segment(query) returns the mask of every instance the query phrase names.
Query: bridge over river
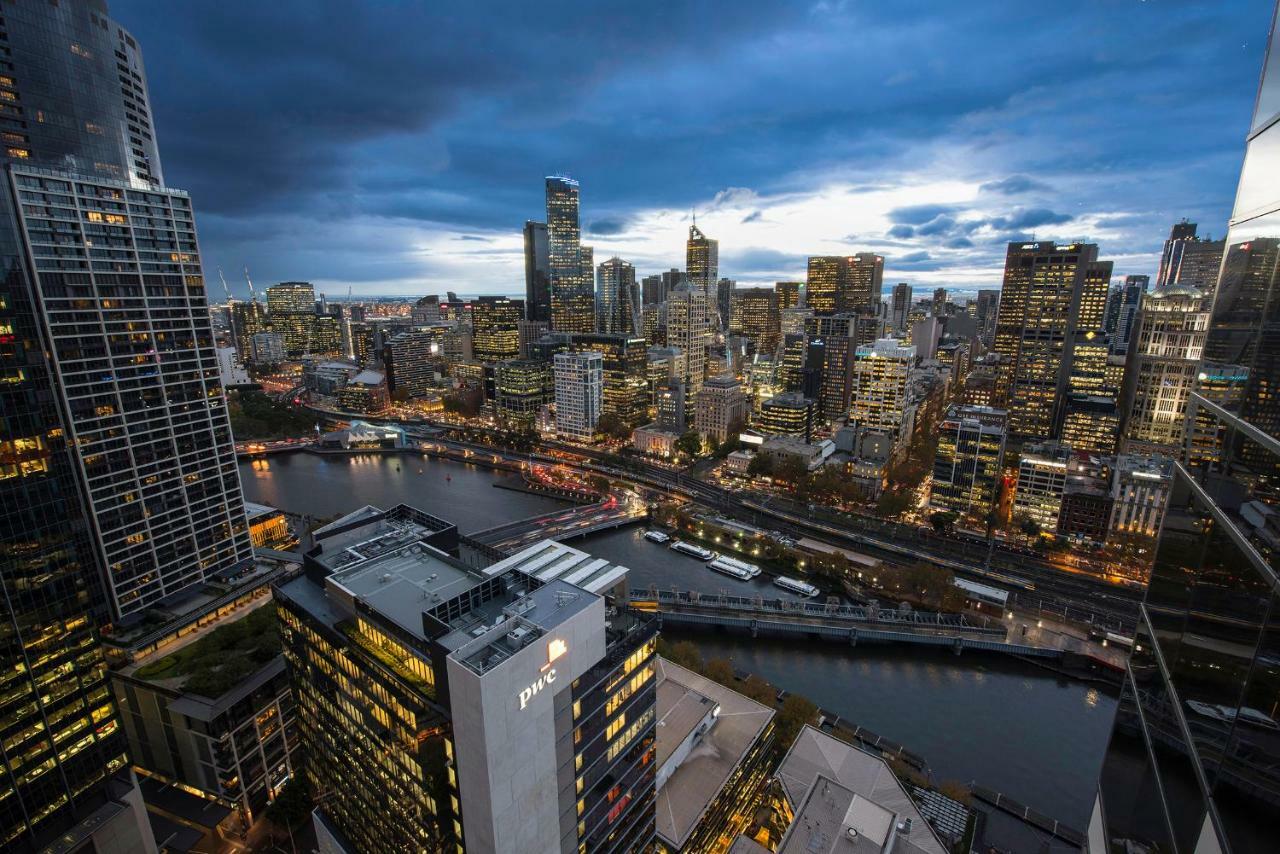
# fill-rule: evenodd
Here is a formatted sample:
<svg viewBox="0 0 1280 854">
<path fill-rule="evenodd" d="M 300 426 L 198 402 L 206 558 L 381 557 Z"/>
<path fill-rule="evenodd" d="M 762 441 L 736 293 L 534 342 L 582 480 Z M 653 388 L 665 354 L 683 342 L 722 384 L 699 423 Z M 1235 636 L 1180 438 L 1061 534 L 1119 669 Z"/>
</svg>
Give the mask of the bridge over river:
<svg viewBox="0 0 1280 854">
<path fill-rule="evenodd" d="M 665 590 L 654 588 L 631 590 L 631 608 L 658 614 L 663 626 L 697 629 L 720 628 L 749 633 L 753 638 L 763 635 L 792 638 L 815 637 L 856 646 L 859 642 L 908 644 L 949 648 L 959 655 L 964 649 L 1000 653 L 1032 658 L 1060 660 L 1071 654 L 1102 660 L 1093 644 L 1081 639 L 1033 629 L 1024 634 L 996 621 L 977 622 L 962 614 L 949 614 L 846 604 L 833 600 L 823 603 L 795 601 L 761 596 L 742 597 L 725 594 L 711 595 L 676 589 Z"/>
</svg>

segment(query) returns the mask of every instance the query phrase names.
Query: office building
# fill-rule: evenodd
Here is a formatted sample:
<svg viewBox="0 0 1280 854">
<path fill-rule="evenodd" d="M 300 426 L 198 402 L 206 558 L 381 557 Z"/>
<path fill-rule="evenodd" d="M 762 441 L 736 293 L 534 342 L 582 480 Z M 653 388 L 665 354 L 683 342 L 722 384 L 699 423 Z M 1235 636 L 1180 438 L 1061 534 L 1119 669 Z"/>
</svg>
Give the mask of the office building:
<svg viewBox="0 0 1280 854">
<path fill-rule="evenodd" d="M 442 378 L 447 371 L 442 341 L 446 328 L 438 326 L 396 333 L 384 345 L 384 363 L 389 393 L 399 398 L 412 399 L 425 397 L 439 387 Z"/>
<path fill-rule="evenodd" d="M 1136 318 L 1149 283 L 1149 277 L 1137 275 L 1126 276 L 1121 287 L 1114 331 L 1111 335 L 1113 353 L 1120 355 L 1128 355 L 1131 338 L 1135 328 Z"/>
<path fill-rule="evenodd" d="M 712 342 L 711 309 L 707 295 L 691 287 L 669 293 L 667 305 L 667 346 L 677 348 L 685 355 L 681 378 L 689 394 L 696 394 L 706 377 L 708 352 Z"/>
<path fill-rule="evenodd" d="M 1214 241 L 1197 236 L 1197 224 L 1185 220 L 1174 224 L 1164 246 L 1154 287 L 1158 289 L 1175 284 L 1198 290 L 1210 303 L 1215 292 L 1225 248 L 1225 240 Z"/>
<path fill-rule="evenodd" d="M 994 343 L 1000 300 L 1000 290 L 978 290 L 976 309 L 976 317 L 979 337 L 985 348 L 990 349 Z"/>
<path fill-rule="evenodd" d="M 523 319 L 518 322 L 519 358 L 524 359 L 531 358 L 535 343 L 550 331 L 549 322 Z"/>
<path fill-rule="evenodd" d="M 817 408 L 814 401 L 797 392 L 787 392 L 773 396 L 761 404 L 758 418 L 753 426 L 758 432 L 770 436 L 792 437 L 807 443 L 811 438 L 814 424 L 817 414 Z"/>
<path fill-rule="evenodd" d="M 1066 485 L 1071 449 L 1055 441 L 1025 446 L 1019 456 L 1018 473 L 1013 504 L 1014 519 L 1023 517 L 1036 525 L 1041 532 L 1052 533 L 1057 532 Z"/>
<path fill-rule="evenodd" d="M 907 321 L 912 303 L 912 286 L 906 282 L 896 284 L 893 288 L 889 316 L 889 322 L 892 328 L 896 333 L 901 334 L 905 332 L 907 325 Z"/>
<path fill-rule="evenodd" d="M 730 334 L 743 336 L 750 340 L 756 354 L 771 356 L 776 353 L 780 344 L 780 320 L 777 291 L 766 288 L 748 288 L 735 291 L 732 296 L 729 325 Z"/>
<path fill-rule="evenodd" d="M 1127 453 L 1181 455 L 1185 442 L 1187 403 L 1196 385 L 1209 323 L 1209 312 L 1204 309 L 1204 296 L 1193 288 L 1177 284 L 1157 289 L 1144 296 L 1136 323 L 1136 339 L 1127 356 L 1126 386 L 1123 393 L 1122 450 Z"/>
<path fill-rule="evenodd" d="M 688 430 L 686 411 L 686 402 L 684 386 L 679 378 L 671 377 L 658 384 L 656 391 L 656 417 L 655 426 L 660 430 L 680 435 Z"/>
<path fill-rule="evenodd" d="M 655 659 L 657 688 L 656 790 L 656 822 L 657 850 L 666 854 L 715 850 L 722 840 L 731 840 L 747 827 L 770 771 L 769 754 L 774 742 L 774 710 L 714 681 L 660 657 Z"/>
<path fill-rule="evenodd" d="M 720 278 L 717 283 L 714 307 L 713 321 L 716 330 L 726 330 L 730 317 L 732 296 L 735 289 L 735 281 L 725 278 Z"/>
<path fill-rule="evenodd" d="M 803 334 L 811 318 L 815 316 L 812 309 L 805 307 L 794 307 L 785 309 L 780 309 L 779 313 L 780 323 L 780 336 Z"/>
<path fill-rule="evenodd" d="M 694 428 L 703 438 L 719 444 L 731 434 L 737 432 L 745 426 L 751 410 L 750 401 L 737 379 L 731 376 L 718 376 L 709 378 L 695 396 L 695 415 Z"/>
<path fill-rule="evenodd" d="M 931 312 L 934 317 L 945 317 L 947 314 L 947 292 L 945 288 L 936 288 L 933 293 L 931 308 Z"/>
<path fill-rule="evenodd" d="M 439 323 L 442 319 L 439 295 L 427 295 L 418 299 L 411 308 L 410 316 L 413 323 L 422 325 Z M 352 307 L 352 320 L 363 320 L 364 313 L 361 309 L 359 319 L 354 316 L 356 307 Z"/>
<path fill-rule="evenodd" d="M 642 304 L 647 305 L 664 303 L 669 293 L 686 285 L 686 275 L 684 271 L 673 268 L 660 274 L 644 277 L 642 284 Z"/>
<path fill-rule="evenodd" d="M 642 850 L 654 834 L 655 622 L 625 609 L 627 569 L 551 541 L 542 541 L 495 563 L 491 552 L 460 537 L 453 525 L 403 505 L 387 510 L 365 507 L 315 532 L 316 545 L 305 554 L 305 575 L 276 588 L 284 645 L 298 708 L 299 729 L 312 790 L 324 793 L 314 817 L 321 851 L 431 850 L 601 852 Z"/>
<path fill-rule="evenodd" d="M 599 265 L 598 271 L 599 289 L 597 303 L 599 319 L 598 332 L 610 334 L 637 335 L 641 333 L 640 298 L 637 288 L 634 267 L 629 263 L 615 256 Z"/>
<path fill-rule="evenodd" d="M 551 274 L 549 248 L 548 226 L 544 222 L 526 221 L 523 229 L 525 273 L 525 319 L 549 324 L 551 320 Z"/>
<path fill-rule="evenodd" d="M 1005 452 L 1007 416 L 1003 410 L 969 405 L 957 405 L 950 407 L 938 427 L 938 441 L 935 455 L 929 505 L 936 510 L 955 512 L 959 515 L 981 520 L 990 513 L 998 496 L 1002 477 L 1002 459 Z"/>
<path fill-rule="evenodd" d="M 385 411 L 390 403 L 390 395 L 387 384 L 386 376 L 383 372 L 371 369 L 367 369 L 358 372 L 345 383 L 337 392 L 337 406 L 341 411 L 358 414 L 376 414 Z"/>
<path fill-rule="evenodd" d="M 1233 401 L 1236 413 L 1195 392 L 1189 402 L 1188 423 L 1218 422 L 1202 431 L 1225 438 L 1220 452 L 1167 464 L 1171 479 L 1145 599 L 1139 610 L 1134 641 L 1088 832 L 1089 854 L 1125 849 L 1200 852 L 1263 852 L 1275 848 L 1275 810 L 1280 801 L 1275 639 L 1280 618 L 1275 604 L 1280 593 L 1267 519 L 1280 453 L 1275 415 L 1275 314 L 1259 307 L 1276 304 L 1278 239 L 1273 151 L 1280 132 L 1275 122 L 1280 82 L 1275 71 L 1276 45 L 1272 41 L 1256 102 L 1205 349 L 1205 360 L 1243 368 L 1248 374 L 1245 392 Z"/>
<path fill-rule="evenodd" d="M 665 345 L 667 337 L 667 303 L 646 304 L 642 307 L 641 316 L 641 332 L 650 346 L 657 347 Z"/>
<path fill-rule="evenodd" d="M 903 435 L 910 373 L 915 363 L 916 352 L 913 346 L 904 345 L 896 339 L 881 339 L 870 345 L 864 345 L 856 348 L 853 369 L 853 389 L 848 417 L 849 422 L 863 428 L 882 430 L 896 436 Z"/>
<path fill-rule="evenodd" d="M 563 352 L 555 355 L 553 364 L 556 411 L 556 432 L 559 437 L 582 442 L 595 441 L 596 425 L 602 410 L 603 394 L 603 355 L 596 351 L 576 352 Z"/>
<path fill-rule="evenodd" d="M 801 306 L 803 283 L 798 281 L 781 281 L 775 283 L 774 289 L 777 297 L 778 307 L 780 311 L 797 308 Z"/>
<path fill-rule="evenodd" d="M 1111 286 L 1113 263 L 1109 261 L 1098 261 L 1085 267 L 1079 302 L 1079 306 L 1075 325 L 1078 334 L 1082 335 L 1091 332 L 1102 332 L 1105 327 L 1105 318 Z"/>
<path fill-rule="evenodd" d="M 718 269 L 718 241 L 706 237 L 694 222 L 690 227 L 686 248 L 686 279 L 685 286 L 692 291 L 698 292 L 704 295 L 710 300 L 716 296 L 716 288 L 720 279 Z"/>
<path fill-rule="evenodd" d="M 805 288 L 805 305 L 819 315 L 840 312 L 873 313 L 881 300 L 884 258 L 872 253 L 859 253 L 852 256 L 817 256 L 808 258 L 808 270 Z"/>
<path fill-rule="evenodd" d="M 1158 532 L 1165 507 L 1168 502 L 1174 460 L 1166 456 L 1153 455 L 1121 454 L 1116 458 L 1112 473 L 1111 494 L 1113 505 L 1109 528 L 1110 532 L 1154 538 Z"/>
<path fill-rule="evenodd" d="M 580 188 L 576 180 L 561 176 L 546 177 L 546 194 L 548 257 L 550 278 L 551 329 L 560 332 L 595 332 L 595 308 L 592 261 L 585 256 L 580 240 L 579 199 Z"/>
<path fill-rule="evenodd" d="M 311 353 L 316 315 L 316 300 L 313 286 L 307 282 L 283 282 L 266 289 L 266 303 L 268 318 L 272 331 L 281 333 L 285 337 L 286 355 L 291 359 L 297 359 Z"/>
<path fill-rule="evenodd" d="M 1115 453 L 1120 433 L 1121 415 L 1115 397 L 1111 395 L 1078 395 L 1070 397 L 1066 403 L 1060 436 L 1062 443 L 1077 451 L 1106 456 Z"/>
<path fill-rule="evenodd" d="M 129 741 L 131 758 L 148 776 L 198 792 L 204 800 L 235 810 L 241 828 L 248 828 L 262 813 L 297 768 L 294 704 L 284 661 L 275 635 L 276 614 L 265 594 L 252 605 L 213 622 L 208 633 L 173 654 L 162 648 L 111 673 L 112 688 Z"/>
<path fill-rule="evenodd" d="M 473 357 L 482 362 L 491 363 L 519 358 L 519 324 L 525 312 L 522 301 L 499 296 L 481 296 L 472 302 L 471 308 L 472 326 L 472 347 Z"/>
<path fill-rule="evenodd" d="M 246 302 L 234 302 L 230 307 L 232 332 L 232 339 L 242 362 L 253 365 L 254 359 L 252 344 L 254 335 L 267 330 L 267 321 L 266 314 L 262 306 L 256 299 Z"/>
<path fill-rule="evenodd" d="M 275 332 L 257 332 L 251 338 L 251 361 L 254 366 L 269 369 L 277 367 L 285 361 L 285 343 L 283 334 Z"/>
<path fill-rule="evenodd" d="M 858 346 L 872 343 L 877 337 L 879 323 L 873 316 L 848 312 L 841 312 L 831 315 L 817 315 L 806 322 L 806 333 L 810 347 L 820 345 L 821 358 L 820 391 L 817 398 L 822 416 L 830 421 L 845 418 L 849 410 L 853 387 L 854 356 Z M 810 355 L 817 355 L 811 349 Z"/>
<path fill-rule="evenodd" d="M 646 339 L 633 334 L 576 334 L 570 336 L 567 349 L 572 352 L 593 351 L 602 354 L 603 384 L 602 413 L 615 415 L 628 425 L 635 426 L 647 421 L 650 397 L 647 374 L 649 354 Z"/>
<path fill-rule="evenodd" d="M 1009 243 L 993 350 L 1002 358 L 997 367 L 997 397 L 1008 413 L 1009 441 L 1015 446 L 1027 441 L 1042 441 L 1053 436 L 1058 408 L 1064 397 L 1072 363 L 1072 349 L 1077 335 L 1080 306 L 1090 268 L 1097 263 L 1097 245 L 1073 244 L 1059 246 L 1051 242 Z"/>
<path fill-rule="evenodd" d="M 925 818 L 913 795 L 882 756 L 859 749 L 806 723 L 784 757 L 774 777 L 767 802 L 777 821 L 787 826 L 784 836 L 775 844 L 777 854 L 949 854 L 963 834 L 963 822 L 956 837 L 944 840 Z M 751 840 L 738 839 L 750 845 L 733 847 L 733 853 L 765 851 Z"/>
<path fill-rule="evenodd" d="M 129 32 L 107 17 L 106 3 L 44 3 L 5 7 L 1 121 L 5 127 L 7 163 L 0 230 L 8 274 L 0 294 L 0 563 L 8 615 L 2 648 L 6 777 L 0 788 L 0 848 L 7 850 L 156 850 L 125 754 L 125 739 L 110 695 L 96 630 L 104 624 L 129 622 L 162 597 L 183 593 L 249 556 L 249 546 L 189 199 L 179 191 L 165 189 L 140 48 Z M 84 302 L 92 304 L 93 323 L 84 325 Z"/>
<path fill-rule="evenodd" d="M 502 362 L 495 365 L 495 412 L 500 422 L 512 429 L 532 430 L 540 409 L 553 401 L 555 392 L 552 366 L 546 361 L 525 359 Z"/>
</svg>

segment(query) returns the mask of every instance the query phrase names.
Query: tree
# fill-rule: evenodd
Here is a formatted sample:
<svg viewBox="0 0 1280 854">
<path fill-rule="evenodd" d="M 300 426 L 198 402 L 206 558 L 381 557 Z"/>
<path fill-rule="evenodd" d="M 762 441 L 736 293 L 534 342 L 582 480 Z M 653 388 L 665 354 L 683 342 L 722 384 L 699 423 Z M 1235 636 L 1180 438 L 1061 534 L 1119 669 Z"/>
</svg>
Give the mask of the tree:
<svg viewBox="0 0 1280 854">
<path fill-rule="evenodd" d="M 1028 536 L 1033 537 L 1039 534 L 1041 530 L 1040 525 L 1026 513 L 1020 513 L 1015 515 L 1012 521 L 1020 531 Z"/>
<path fill-rule="evenodd" d="M 717 658 L 706 661 L 703 671 L 704 676 L 722 685 L 732 686 L 734 682 L 734 671 L 731 663 L 727 659 Z"/>
<path fill-rule="evenodd" d="M 905 490 L 897 491 L 890 489 L 883 492 L 877 502 L 876 508 L 878 513 L 889 518 L 896 518 L 910 508 L 912 499 L 910 492 Z"/>
<path fill-rule="evenodd" d="M 789 694 L 785 699 L 775 718 L 775 726 L 776 730 L 775 743 L 778 749 L 783 750 L 789 748 L 805 724 L 811 723 L 816 719 L 817 706 L 803 695 Z"/>
<path fill-rule="evenodd" d="M 751 674 L 742 684 L 739 692 L 762 704 L 772 708 L 776 698 L 775 691 L 771 685 L 760 677 Z"/>
<path fill-rule="evenodd" d="M 592 490 L 602 495 L 606 494 L 609 490 L 609 480 L 604 476 L 597 474 L 588 475 L 587 481 Z"/>
<path fill-rule="evenodd" d="M 625 421 L 617 415 L 612 413 L 602 413 L 597 420 L 596 428 L 597 432 L 611 438 L 624 440 L 630 437 L 632 431 Z"/>
<path fill-rule="evenodd" d="M 954 528 L 958 516 L 955 512 L 946 511 L 932 514 L 929 518 L 930 525 L 939 533 L 943 533 Z"/>
<path fill-rule="evenodd" d="M 282 828 L 293 828 L 309 817 L 314 806 L 309 785 L 303 775 L 295 773 L 268 807 L 266 815 L 271 822 Z"/>
<path fill-rule="evenodd" d="M 787 456 L 774 465 L 774 476 L 797 487 L 797 492 L 801 491 L 799 487 L 804 484 L 808 473 L 806 466 L 799 458 L 792 456 Z"/>
<path fill-rule="evenodd" d="M 690 429 L 680 436 L 675 443 L 675 449 L 679 452 L 691 457 L 695 457 L 702 451 L 702 439 L 698 432 L 694 429 Z"/>
<path fill-rule="evenodd" d="M 700 652 L 694 644 L 688 641 L 682 641 L 671 643 L 660 636 L 658 644 L 658 654 L 667 659 L 683 667 L 696 672 L 701 672 L 703 665 L 703 660 Z"/>
<path fill-rule="evenodd" d="M 768 476 L 772 474 L 773 467 L 771 458 L 761 453 L 757 453 L 752 456 L 747 468 L 747 474 L 752 477 Z"/>
</svg>

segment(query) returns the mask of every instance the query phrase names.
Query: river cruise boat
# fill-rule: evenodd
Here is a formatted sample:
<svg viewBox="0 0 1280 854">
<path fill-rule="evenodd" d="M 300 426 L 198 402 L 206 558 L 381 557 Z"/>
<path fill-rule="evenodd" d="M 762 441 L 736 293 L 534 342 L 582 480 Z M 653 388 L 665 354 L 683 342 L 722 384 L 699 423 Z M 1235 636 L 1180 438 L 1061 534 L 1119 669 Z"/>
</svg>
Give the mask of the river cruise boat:
<svg viewBox="0 0 1280 854">
<path fill-rule="evenodd" d="M 740 567 L 736 561 L 731 562 L 723 557 L 717 557 L 710 561 L 708 565 L 712 570 L 742 581 L 749 581 L 752 577 L 749 571 Z"/>
<path fill-rule="evenodd" d="M 718 559 L 727 565 L 732 566 L 745 571 L 753 578 L 761 575 L 761 569 L 756 565 L 730 557 L 722 554 Z"/>
<path fill-rule="evenodd" d="M 677 540 L 672 543 L 670 548 L 676 551 L 699 559 L 704 561 L 708 561 L 716 557 L 715 553 L 707 549 Z"/>
<path fill-rule="evenodd" d="M 789 592 L 808 598 L 816 597 L 820 591 L 812 585 L 805 582 L 787 577 L 779 576 L 773 580 L 774 585 Z"/>
<path fill-rule="evenodd" d="M 665 543 L 670 540 L 670 536 L 663 532 L 655 530 L 647 530 L 644 535 L 646 539 L 656 543 Z"/>
</svg>

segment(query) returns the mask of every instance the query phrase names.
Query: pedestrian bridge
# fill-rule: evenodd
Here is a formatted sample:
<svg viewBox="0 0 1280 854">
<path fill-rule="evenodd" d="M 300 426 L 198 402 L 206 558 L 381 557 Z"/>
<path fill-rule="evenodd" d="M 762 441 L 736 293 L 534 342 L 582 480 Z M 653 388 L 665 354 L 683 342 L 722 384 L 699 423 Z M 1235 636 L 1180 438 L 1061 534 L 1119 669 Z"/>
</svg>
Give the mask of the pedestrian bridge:
<svg viewBox="0 0 1280 854">
<path fill-rule="evenodd" d="M 963 615 L 916 611 L 901 611 L 869 605 L 843 605 L 833 599 L 823 604 L 760 596 L 747 597 L 662 589 L 632 589 L 630 605 L 635 609 L 658 614 L 661 626 L 697 628 L 721 627 L 750 633 L 754 637 L 817 637 L 856 646 L 859 642 L 911 644 L 951 648 L 958 654 L 968 649 L 1044 658 L 1061 658 L 1063 649 L 1012 642 L 1005 627 L 978 626 Z"/>
</svg>

